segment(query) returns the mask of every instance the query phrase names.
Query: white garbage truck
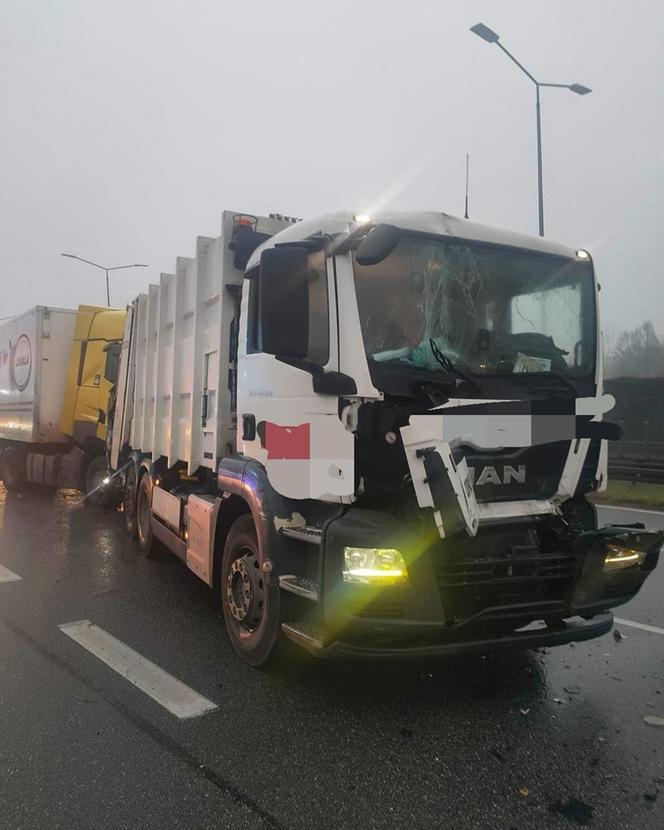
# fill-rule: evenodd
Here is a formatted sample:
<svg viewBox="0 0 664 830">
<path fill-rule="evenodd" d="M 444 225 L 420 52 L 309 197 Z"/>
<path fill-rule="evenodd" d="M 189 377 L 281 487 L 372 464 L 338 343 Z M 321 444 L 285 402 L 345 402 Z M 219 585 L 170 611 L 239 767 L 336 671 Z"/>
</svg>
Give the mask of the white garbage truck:
<svg viewBox="0 0 664 830">
<path fill-rule="evenodd" d="M 318 656 L 351 655 L 366 657 L 427 656 L 558 644 L 600 636 L 612 627 L 611 608 L 632 598 L 657 562 L 663 537 L 637 526 L 599 528 L 588 494 L 606 487 L 607 441 L 619 438 L 619 429 L 603 419 L 614 400 L 603 393 L 597 283 L 590 254 L 582 250 L 432 212 L 395 212 L 371 217 L 342 212 L 307 220 L 224 212 L 218 238 L 198 238 L 194 257 L 177 259 L 175 268 L 130 305 L 126 320 L 111 441 L 111 470 L 122 480 L 125 523 L 147 556 L 166 547 L 219 595 L 227 632 L 236 651 L 251 665 L 264 664 L 284 636 Z"/>
</svg>

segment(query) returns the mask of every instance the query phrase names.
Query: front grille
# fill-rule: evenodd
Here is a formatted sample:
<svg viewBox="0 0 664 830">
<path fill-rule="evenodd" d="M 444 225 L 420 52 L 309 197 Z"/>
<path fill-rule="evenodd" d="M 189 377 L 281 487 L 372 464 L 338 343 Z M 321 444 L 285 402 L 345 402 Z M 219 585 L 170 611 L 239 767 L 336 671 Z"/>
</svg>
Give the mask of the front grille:
<svg viewBox="0 0 664 830">
<path fill-rule="evenodd" d="M 498 615 L 493 611 L 491 616 L 509 617 L 512 607 L 516 616 L 530 614 L 528 608 L 545 607 L 549 604 L 556 604 L 559 609 L 574 580 L 578 564 L 576 556 L 569 550 L 543 550 L 534 530 L 510 530 L 496 535 L 495 528 L 492 536 L 479 535 L 474 539 L 468 539 L 453 547 L 444 543 L 431 551 L 436 578 L 447 620 L 454 623 L 479 615 L 490 609 L 507 609 Z"/>
<path fill-rule="evenodd" d="M 472 559 L 466 558 L 459 562 L 444 564 L 438 575 L 438 583 L 441 588 L 492 586 L 517 586 L 544 581 L 567 579 L 573 576 L 576 562 L 575 558 L 572 554 L 550 553 L 542 553 L 537 547 L 515 546 L 507 555 L 500 557 L 480 557 Z"/>
</svg>

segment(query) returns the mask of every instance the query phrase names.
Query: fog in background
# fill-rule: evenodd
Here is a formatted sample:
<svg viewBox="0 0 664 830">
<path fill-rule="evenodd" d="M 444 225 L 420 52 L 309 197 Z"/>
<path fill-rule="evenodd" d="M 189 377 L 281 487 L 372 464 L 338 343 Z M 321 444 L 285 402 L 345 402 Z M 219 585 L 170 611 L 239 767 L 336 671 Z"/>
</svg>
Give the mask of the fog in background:
<svg viewBox="0 0 664 830">
<path fill-rule="evenodd" d="M 536 234 L 537 214 L 534 87 L 495 45 L 486 44 L 467 30 L 480 20 L 498 32 L 505 45 L 542 81 L 585 84 L 594 90 L 585 98 L 557 88 L 542 90 L 546 236 L 592 250 L 601 281 L 604 322 L 610 341 L 649 318 L 659 334 L 664 333 L 664 209 L 662 164 L 664 7 L 660 0 L 531 2 L 361 1 L 212 2 L 59 0 L 5 0 L 0 25 L 0 317 L 19 313 L 36 304 L 105 303 L 104 273 L 58 255 L 65 250 L 110 266 L 145 261 L 151 268 L 112 273 L 112 304 L 123 305 L 163 271 L 173 271 L 176 255 L 193 255 L 196 235 L 218 235 L 222 209 L 307 216 L 339 209 L 366 211 L 381 207 L 438 210 L 463 216 L 465 153 L 471 154 L 470 218 Z"/>
</svg>

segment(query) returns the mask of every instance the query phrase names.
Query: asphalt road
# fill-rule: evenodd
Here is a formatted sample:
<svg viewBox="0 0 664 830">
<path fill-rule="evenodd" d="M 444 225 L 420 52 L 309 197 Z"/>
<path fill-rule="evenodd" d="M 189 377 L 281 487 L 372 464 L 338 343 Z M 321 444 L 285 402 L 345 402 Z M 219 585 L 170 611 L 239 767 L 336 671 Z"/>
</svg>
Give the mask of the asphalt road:
<svg viewBox="0 0 664 830">
<path fill-rule="evenodd" d="M 624 640 L 609 635 L 589 643 L 509 656 L 388 665 L 296 661 L 268 670 L 250 670 L 235 657 L 207 589 L 173 556 L 147 561 L 125 535 L 121 515 L 78 507 L 74 495 L 7 497 L 0 490 L 0 632 L 0 827 L 5 828 L 403 828 L 640 828 L 664 828 L 664 728 L 646 724 L 643 716 L 664 716 L 664 563 L 651 577 L 639 597 L 616 612 L 619 618 L 663 629 L 661 634 L 619 624 Z M 88 619 L 219 707 L 200 717 L 181 720 L 61 631 L 60 624 Z M 664 515 L 602 508 L 604 522 L 646 521 L 650 527 L 664 526 Z"/>
</svg>

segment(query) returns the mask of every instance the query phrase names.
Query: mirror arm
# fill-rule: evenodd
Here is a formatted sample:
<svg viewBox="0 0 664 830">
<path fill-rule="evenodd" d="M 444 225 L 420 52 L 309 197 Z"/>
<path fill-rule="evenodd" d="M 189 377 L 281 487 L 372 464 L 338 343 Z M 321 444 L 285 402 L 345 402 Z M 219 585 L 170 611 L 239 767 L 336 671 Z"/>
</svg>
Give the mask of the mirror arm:
<svg viewBox="0 0 664 830">
<path fill-rule="evenodd" d="M 318 394 L 347 395 L 357 395 L 357 386 L 355 381 L 351 376 L 335 371 L 325 371 L 323 367 L 319 365 L 306 360 L 292 358 L 285 356 L 275 355 L 276 359 L 288 365 L 304 370 L 312 375 L 313 385 L 313 390 Z"/>
</svg>

